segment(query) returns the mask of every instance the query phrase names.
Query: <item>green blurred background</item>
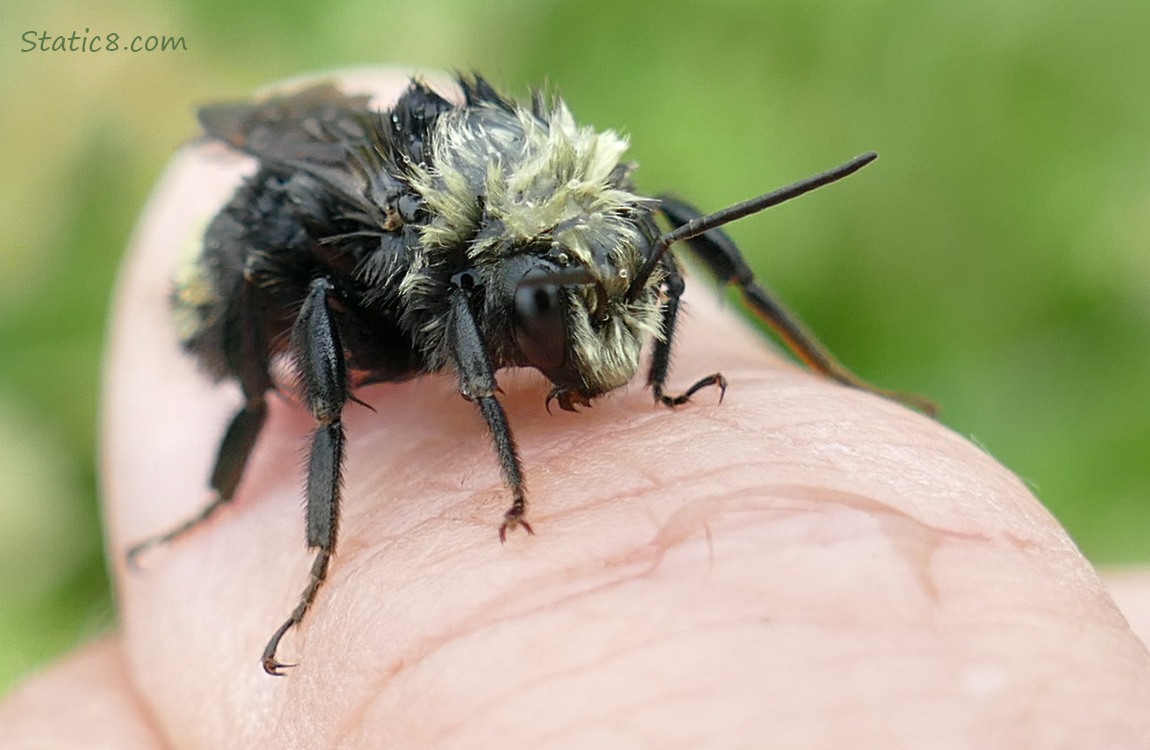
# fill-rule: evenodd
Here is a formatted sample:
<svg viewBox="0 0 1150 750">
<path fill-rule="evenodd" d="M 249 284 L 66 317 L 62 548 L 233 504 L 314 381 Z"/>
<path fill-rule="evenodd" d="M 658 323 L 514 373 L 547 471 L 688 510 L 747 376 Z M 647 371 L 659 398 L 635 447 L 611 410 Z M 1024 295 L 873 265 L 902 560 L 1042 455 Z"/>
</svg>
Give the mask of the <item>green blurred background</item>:
<svg viewBox="0 0 1150 750">
<path fill-rule="evenodd" d="M 581 121 L 630 133 L 641 186 L 652 192 L 672 190 L 711 210 L 874 149 L 883 159 L 848 182 L 732 228 L 761 274 L 848 364 L 875 383 L 934 396 L 948 425 L 976 440 L 1027 480 L 1094 561 L 1105 564 L 1150 560 L 1150 388 L 1150 6 L 1146 0 L 946 1 L 728 0 L 622 5 L 617 0 L 468 2 L 368 1 L 142 3 L 8 0 L 0 10 L 0 171 L 5 176 L 0 213 L 0 692 L 23 673 L 114 623 L 98 521 L 97 414 L 104 323 L 118 265 L 139 211 L 170 154 L 193 133 L 195 104 L 248 92 L 278 78 L 342 66 L 380 62 L 479 71 L 518 95 L 544 81 L 563 92 Z M 82 34 L 183 36 L 187 51 L 139 53 L 23 52 L 22 33 Z"/>
</svg>

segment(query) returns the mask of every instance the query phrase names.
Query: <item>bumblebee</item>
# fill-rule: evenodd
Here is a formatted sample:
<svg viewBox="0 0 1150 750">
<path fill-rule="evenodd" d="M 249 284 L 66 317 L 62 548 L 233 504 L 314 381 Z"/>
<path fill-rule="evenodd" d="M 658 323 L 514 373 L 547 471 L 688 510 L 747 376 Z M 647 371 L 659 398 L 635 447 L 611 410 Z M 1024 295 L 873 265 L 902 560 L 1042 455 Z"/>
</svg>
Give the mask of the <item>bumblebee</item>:
<svg viewBox="0 0 1150 750">
<path fill-rule="evenodd" d="M 128 558 L 183 535 L 231 501 L 267 416 L 267 394 L 278 388 L 278 363 L 290 363 L 300 399 L 316 420 L 306 470 L 307 545 L 317 552 L 308 582 L 292 614 L 272 635 L 261 658 L 264 670 L 276 676 L 289 666 L 275 656 L 283 635 L 303 619 L 324 581 L 337 540 L 345 435 L 340 416 L 356 389 L 368 383 L 401 381 L 444 370 L 456 373 L 460 395 L 477 406 L 489 430 L 511 501 L 498 530 L 501 541 L 516 527 L 529 533 L 522 465 L 498 393 L 496 372 L 507 367 L 533 367 L 552 383 L 545 405 L 572 411 L 631 381 L 640 369 L 643 346 L 654 341 L 646 378 L 657 404 L 679 407 L 702 388 L 728 386 L 721 373 L 707 375 L 679 394 L 669 395 L 666 385 L 684 281 L 671 247 L 680 242 L 722 283 L 736 285 L 749 305 L 810 368 L 847 385 L 878 392 L 842 367 L 756 280 L 740 252 L 720 226 L 849 175 L 876 158 L 868 153 L 834 169 L 708 216 L 675 198 L 642 196 L 631 182 L 634 165 L 623 160 L 628 142 L 616 133 L 577 125 L 563 100 L 536 91 L 526 104 L 505 97 L 479 76 L 459 76 L 459 100 L 447 99 L 418 80 L 386 111 L 326 83 L 264 100 L 210 105 L 198 111 L 205 137 L 254 158 L 257 167 L 207 227 L 197 258 L 176 275 L 171 308 L 183 346 L 213 379 L 237 381 L 245 400 L 222 436 L 210 481 L 214 500 L 182 525 L 133 546 Z"/>
</svg>

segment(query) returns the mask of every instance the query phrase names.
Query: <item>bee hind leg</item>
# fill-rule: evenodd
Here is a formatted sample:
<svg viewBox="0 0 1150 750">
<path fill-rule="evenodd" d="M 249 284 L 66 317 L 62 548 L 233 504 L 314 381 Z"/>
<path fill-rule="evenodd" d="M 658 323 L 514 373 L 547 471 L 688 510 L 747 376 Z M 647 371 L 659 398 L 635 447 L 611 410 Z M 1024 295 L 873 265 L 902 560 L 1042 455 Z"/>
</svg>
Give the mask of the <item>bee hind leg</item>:
<svg viewBox="0 0 1150 750">
<path fill-rule="evenodd" d="M 227 352 L 227 359 L 240 362 L 238 378 L 246 400 L 244 406 L 234 415 L 219 445 L 209 484 L 215 496 L 199 513 L 166 532 L 150 537 L 131 546 L 126 553 L 128 568 L 137 569 L 140 556 L 149 549 L 170 543 L 203 524 L 221 508 L 232 501 L 252 451 L 265 422 L 267 413 L 265 394 L 272 386 L 266 351 L 258 318 L 260 310 L 254 301 L 254 286 L 249 282 L 242 285 L 235 315 L 229 317 L 231 327 L 240 331 L 237 336 L 225 336 L 226 340 L 236 340 L 236 351 Z"/>
</svg>

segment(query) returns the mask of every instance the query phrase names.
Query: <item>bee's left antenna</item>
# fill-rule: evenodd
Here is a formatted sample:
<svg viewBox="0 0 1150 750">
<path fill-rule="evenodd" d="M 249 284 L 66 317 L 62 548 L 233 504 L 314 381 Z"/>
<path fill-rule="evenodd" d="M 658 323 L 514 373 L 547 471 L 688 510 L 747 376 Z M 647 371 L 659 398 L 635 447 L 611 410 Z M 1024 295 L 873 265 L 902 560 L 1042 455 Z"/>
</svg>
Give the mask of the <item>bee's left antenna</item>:
<svg viewBox="0 0 1150 750">
<path fill-rule="evenodd" d="M 670 246 L 678 242 L 691 239 L 718 227 L 792 199 L 846 177 L 877 159 L 877 152 L 868 152 L 834 168 L 763 195 L 742 202 L 708 215 L 696 218 L 659 237 L 654 244 L 651 253 L 629 287 L 627 297 L 632 300 L 638 297 L 661 258 Z"/>
</svg>

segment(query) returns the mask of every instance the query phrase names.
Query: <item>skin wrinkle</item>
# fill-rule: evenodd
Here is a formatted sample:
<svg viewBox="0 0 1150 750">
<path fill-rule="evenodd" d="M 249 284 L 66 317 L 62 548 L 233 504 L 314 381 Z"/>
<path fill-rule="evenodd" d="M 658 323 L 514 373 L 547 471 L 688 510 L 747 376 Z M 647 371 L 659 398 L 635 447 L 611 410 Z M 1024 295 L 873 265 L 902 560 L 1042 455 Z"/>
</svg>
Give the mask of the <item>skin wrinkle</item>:
<svg viewBox="0 0 1150 750">
<path fill-rule="evenodd" d="M 389 666 L 382 667 L 374 689 L 368 692 L 373 696 L 381 694 L 400 673 L 426 662 L 435 654 L 459 639 L 471 637 L 489 627 L 570 605 L 571 601 L 593 595 L 652 573 L 671 547 L 664 544 L 667 535 L 657 531 L 651 542 L 630 553 L 617 554 L 604 560 L 588 559 L 576 566 L 544 573 L 518 585 L 514 591 L 506 592 L 486 601 L 468 613 L 457 616 L 456 625 L 430 638 L 426 637 L 395 658 Z M 611 575 L 612 580 L 596 583 L 569 593 L 559 593 L 572 587 L 570 581 L 594 580 L 602 574 Z M 548 598 L 523 605 L 523 595 L 524 591 L 556 592 Z M 698 507 L 715 507 L 725 499 L 726 495 L 714 495 L 709 502 L 692 503 Z M 354 576 L 355 562 L 344 562 L 345 575 Z M 618 577 L 620 571 L 637 567 L 641 569 Z M 586 512 L 589 508 L 583 507 L 568 512 Z M 352 713 L 361 716 L 364 709 L 360 707 Z M 611 501 L 604 499 L 591 504 L 596 505 Z M 703 476 L 704 484 L 709 484 L 709 476 Z"/>
<path fill-rule="evenodd" d="M 600 592 L 606 588 L 619 586 L 650 571 L 641 571 L 626 577 L 605 581 L 594 581 L 595 574 L 616 570 L 618 565 L 604 565 L 603 561 L 589 559 L 576 565 L 547 570 L 511 591 L 504 591 L 484 601 L 469 613 L 459 617 L 460 623 L 432 637 L 425 637 L 420 645 L 415 646 L 395 661 L 406 666 L 425 660 L 432 654 L 458 638 L 471 635 L 487 627 L 540 612 L 548 611 L 560 604 L 567 604 L 576 599 Z M 400 672 L 399 668 L 387 671 L 390 677 Z M 573 582 L 592 581 L 588 586 Z"/>
<path fill-rule="evenodd" d="M 519 586 L 517 590 L 491 599 L 469 613 L 459 616 L 456 627 L 441 632 L 433 638 L 425 638 L 397 658 L 390 667 L 382 669 L 375 687 L 364 701 L 352 710 L 351 715 L 358 718 L 370 713 L 370 706 L 402 672 L 428 662 L 434 654 L 447 648 L 458 640 L 481 636 L 484 630 L 520 618 L 527 618 L 570 606 L 573 602 L 652 574 L 670 549 L 684 542 L 700 525 L 692 524 L 689 531 L 680 521 L 684 508 L 680 508 L 655 534 L 651 541 L 631 553 L 618 554 L 602 561 L 588 560 L 576 567 L 547 573 Z M 712 518 L 726 511 L 729 495 L 715 495 L 689 504 L 686 509 L 708 507 L 707 517 Z M 571 587 L 570 581 L 581 581 L 603 573 L 618 573 L 637 566 L 639 570 L 568 593 L 558 593 Z M 780 486 L 773 488 L 780 496 L 808 500 L 811 488 Z M 857 509 L 866 507 L 874 502 L 843 492 L 838 505 Z M 555 592 L 545 599 L 523 606 L 520 591 Z M 568 672 L 547 675 L 538 679 L 549 682 L 560 678 Z M 518 685 L 507 694 L 525 691 L 531 685 Z M 668 534 L 668 529 L 677 524 L 681 531 Z M 579 670 L 591 668 L 594 664 L 584 664 Z M 462 726 L 467 723 L 461 720 L 452 724 Z M 937 600 L 937 590 L 929 593 Z M 643 644 L 634 644 L 636 652 Z M 666 638 L 650 640 L 656 642 L 670 639 Z M 605 654 L 601 659 L 609 659 L 611 654 Z M 697 624 L 687 630 L 697 630 Z M 887 513 L 898 513 L 886 508 Z"/>
<path fill-rule="evenodd" d="M 618 581 L 609 582 L 597 587 L 580 591 L 574 594 L 574 598 L 582 598 L 599 593 L 606 588 L 620 585 L 626 582 L 649 574 L 650 570 L 645 570 Z M 461 629 L 463 636 L 474 635 L 481 633 L 483 629 L 502 622 L 503 618 L 488 618 L 484 621 Z M 535 607 L 516 616 L 531 616 L 548 612 L 551 608 L 545 604 L 541 607 Z M 557 674 L 538 680 L 536 684 L 553 681 L 563 675 Z M 664 642 L 671 638 L 649 639 L 648 644 Z M 432 653 L 428 651 L 419 655 L 418 660 L 426 660 Z M 494 612 L 503 609 L 502 605 L 496 603 L 490 607 Z M 509 691 L 509 694 L 523 691 L 527 686 L 518 686 L 515 690 Z M 586 569 L 595 570 L 600 567 L 592 562 L 587 565 Z M 685 628 L 685 632 L 698 630 L 698 625 L 693 625 L 689 628 Z M 746 623 L 746 618 L 741 616 L 732 622 Z M 555 604 L 570 604 L 568 600 L 558 599 Z M 437 648 L 447 647 L 448 643 L 445 639 L 442 643 L 437 644 Z M 578 670 L 585 670 L 594 664 L 581 666 Z M 625 648 L 617 653 L 627 653 Z M 455 722 L 461 726 L 467 722 Z M 569 669 L 563 674 L 571 674 Z M 639 643 L 637 648 L 641 648 L 643 644 Z M 488 703 L 495 703 L 499 701 L 492 701 Z M 708 625 L 715 624 L 709 621 Z M 560 578 L 571 576 L 564 575 Z"/>
<path fill-rule="evenodd" d="M 744 617 L 695 623 L 677 632 L 668 632 L 660 636 L 630 642 L 627 646 L 614 649 L 598 655 L 596 659 L 580 663 L 518 684 L 496 697 L 478 704 L 472 713 L 446 725 L 434 739 L 445 740 L 452 730 L 459 731 L 467 726 L 471 720 L 499 704 L 511 701 L 515 695 L 528 695 L 542 688 L 583 675 L 612 661 L 624 661 L 655 647 L 670 644 L 687 636 L 693 636 L 705 628 L 709 631 L 721 631 L 726 627 L 744 627 L 746 622 Z M 608 711 L 600 711 L 596 714 L 600 720 L 628 716 L 645 705 L 655 706 L 673 696 L 689 696 L 697 700 L 704 688 L 676 689 L 672 684 L 662 683 L 657 691 L 644 694 L 642 699 L 612 705 Z M 578 725 L 593 723 L 585 717 L 573 721 L 571 725 L 559 725 L 547 732 L 533 736 L 528 740 L 536 747 L 549 747 L 548 737 L 556 737 Z M 722 693 L 722 686 L 710 686 L 705 692 Z"/>
<path fill-rule="evenodd" d="M 631 579 L 627 578 L 603 582 L 571 593 L 558 593 L 565 588 L 570 588 L 571 570 L 558 570 L 536 578 L 533 585 L 526 587 L 529 591 L 552 592 L 548 598 L 532 602 L 528 605 L 508 606 L 521 603 L 523 596 L 521 590 L 502 593 L 488 600 L 468 614 L 459 616 L 454 626 L 440 630 L 437 634 L 423 637 L 411 646 L 389 665 L 379 668 L 371 688 L 364 692 L 364 698 L 350 708 L 348 726 L 354 725 L 355 720 L 370 713 L 371 706 L 381 699 L 389 686 L 403 673 L 427 663 L 434 655 L 461 641 L 482 636 L 486 629 L 545 613 L 571 605 L 573 601 L 601 593 L 605 590 L 622 585 Z M 561 676 L 552 674 L 539 679 L 548 683 Z M 600 567 L 590 562 L 583 570 L 593 570 Z M 522 692 L 522 685 L 507 692 Z M 348 729 L 336 732 L 339 737 L 347 733 Z M 591 664 L 583 666 L 583 670 L 595 665 Z"/>
<path fill-rule="evenodd" d="M 720 629 L 725 623 L 719 621 L 710 621 L 702 624 L 695 624 L 678 632 L 668 632 L 656 637 L 631 641 L 626 645 L 597 654 L 596 658 L 549 673 L 539 675 L 529 680 L 517 684 L 494 697 L 476 704 L 473 711 L 469 715 L 461 716 L 455 721 L 445 723 L 444 727 L 437 739 L 442 739 L 453 730 L 457 731 L 467 726 L 471 719 L 484 713 L 490 708 L 506 702 L 515 695 L 528 694 L 543 687 L 580 675 L 601 667 L 605 664 L 638 654 L 647 649 L 675 641 L 686 635 L 695 635 L 703 624 L 709 628 Z M 649 702 L 657 701 L 662 693 L 656 693 L 646 700 Z M 737 620 L 725 624 L 736 625 L 744 624 L 743 619 Z M 624 712 L 630 707 L 621 707 L 619 712 Z"/>
<path fill-rule="evenodd" d="M 885 519 L 892 513 L 915 524 L 919 523 L 910 515 L 896 510 L 893 506 L 869 500 L 858 495 L 850 495 L 854 498 L 854 502 L 848 502 L 846 493 L 842 497 L 845 503 L 864 510 L 878 510 Z M 609 438 L 615 441 L 622 440 L 626 443 L 628 435 L 617 432 Z M 711 475 L 696 471 L 692 473 L 692 479 L 708 479 Z M 933 527 L 927 524 L 919 524 L 924 528 L 937 532 L 943 530 L 938 527 Z M 613 498 L 605 497 L 602 502 L 607 503 L 611 502 Z M 707 410 L 707 416 L 712 416 L 716 410 Z M 651 477 L 652 484 L 657 484 L 657 478 Z M 666 477 L 659 478 L 665 481 Z"/>
<path fill-rule="evenodd" d="M 761 488 L 763 494 L 803 501 L 802 505 L 783 508 L 776 506 L 761 508 L 749 501 L 735 500 L 728 494 L 705 497 L 690 502 L 672 513 L 645 547 L 637 551 L 637 557 L 643 557 L 643 550 L 650 549 L 650 568 L 654 569 L 671 548 L 683 544 L 699 530 L 711 545 L 712 521 L 722 516 L 742 511 L 764 510 L 773 515 L 780 512 L 826 514 L 827 510 L 817 496 L 827 492 L 815 486 L 769 485 Z M 991 541 L 986 535 L 963 534 L 930 527 L 908 515 L 881 503 L 853 493 L 830 492 L 830 503 L 840 507 L 858 511 L 869 517 L 877 516 L 884 535 L 895 552 L 900 555 L 928 598 L 937 603 L 940 599 L 938 589 L 930 574 L 930 563 L 934 552 L 948 536 L 966 541 L 978 540 Z M 915 534 L 915 530 L 924 530 L 929 533 L 922 540 Z"/>
<path fill-rule="evenodd" d="M 1030 497 L 1023 506 L 1000 506 L 1000 497 L 1015 497 L 1019 494 L 1011 490 L 1021 484 L 984 452 L 971 450 L 948 434 L 942 444 L 931 442 L 919 444 L 900 436 L 893 440 L 888 433 L 863 442 L 854 442 L 844 447 L 852 482 L 874 477 L 882 483 L 893 471 L 908 481 L 901 493 L 909 499 L 921 494 L 977 509 L 980 514 L 989 508 L 995 516 L 1008 516 L 1022 510 L 1031 530 L 1050 529 L 1050 514 Z M 832 458 L 839 450 L 838 437 L 828 441 L 820 437 L 827 427 L 799 422 L 790 430 L 795 447 L 812 445 L 817 456 L 830 458 L 828 466 L 838 463 Z M 983 472 L 988 467 L 1003 481 L 992 484 L 968 481 L 978 472 Z M 850 423 L 837 425 L 832 434 L 859 434 Z M 914 507 L 915 514 L 930 514 L 931 505 Z M 1044 544 L 1052 541 L 1050 531 L 1038 531 L 1045 537 Z M 957 514 L 950 512 L 947 521 L 954 521 Z"/>
</svg>

